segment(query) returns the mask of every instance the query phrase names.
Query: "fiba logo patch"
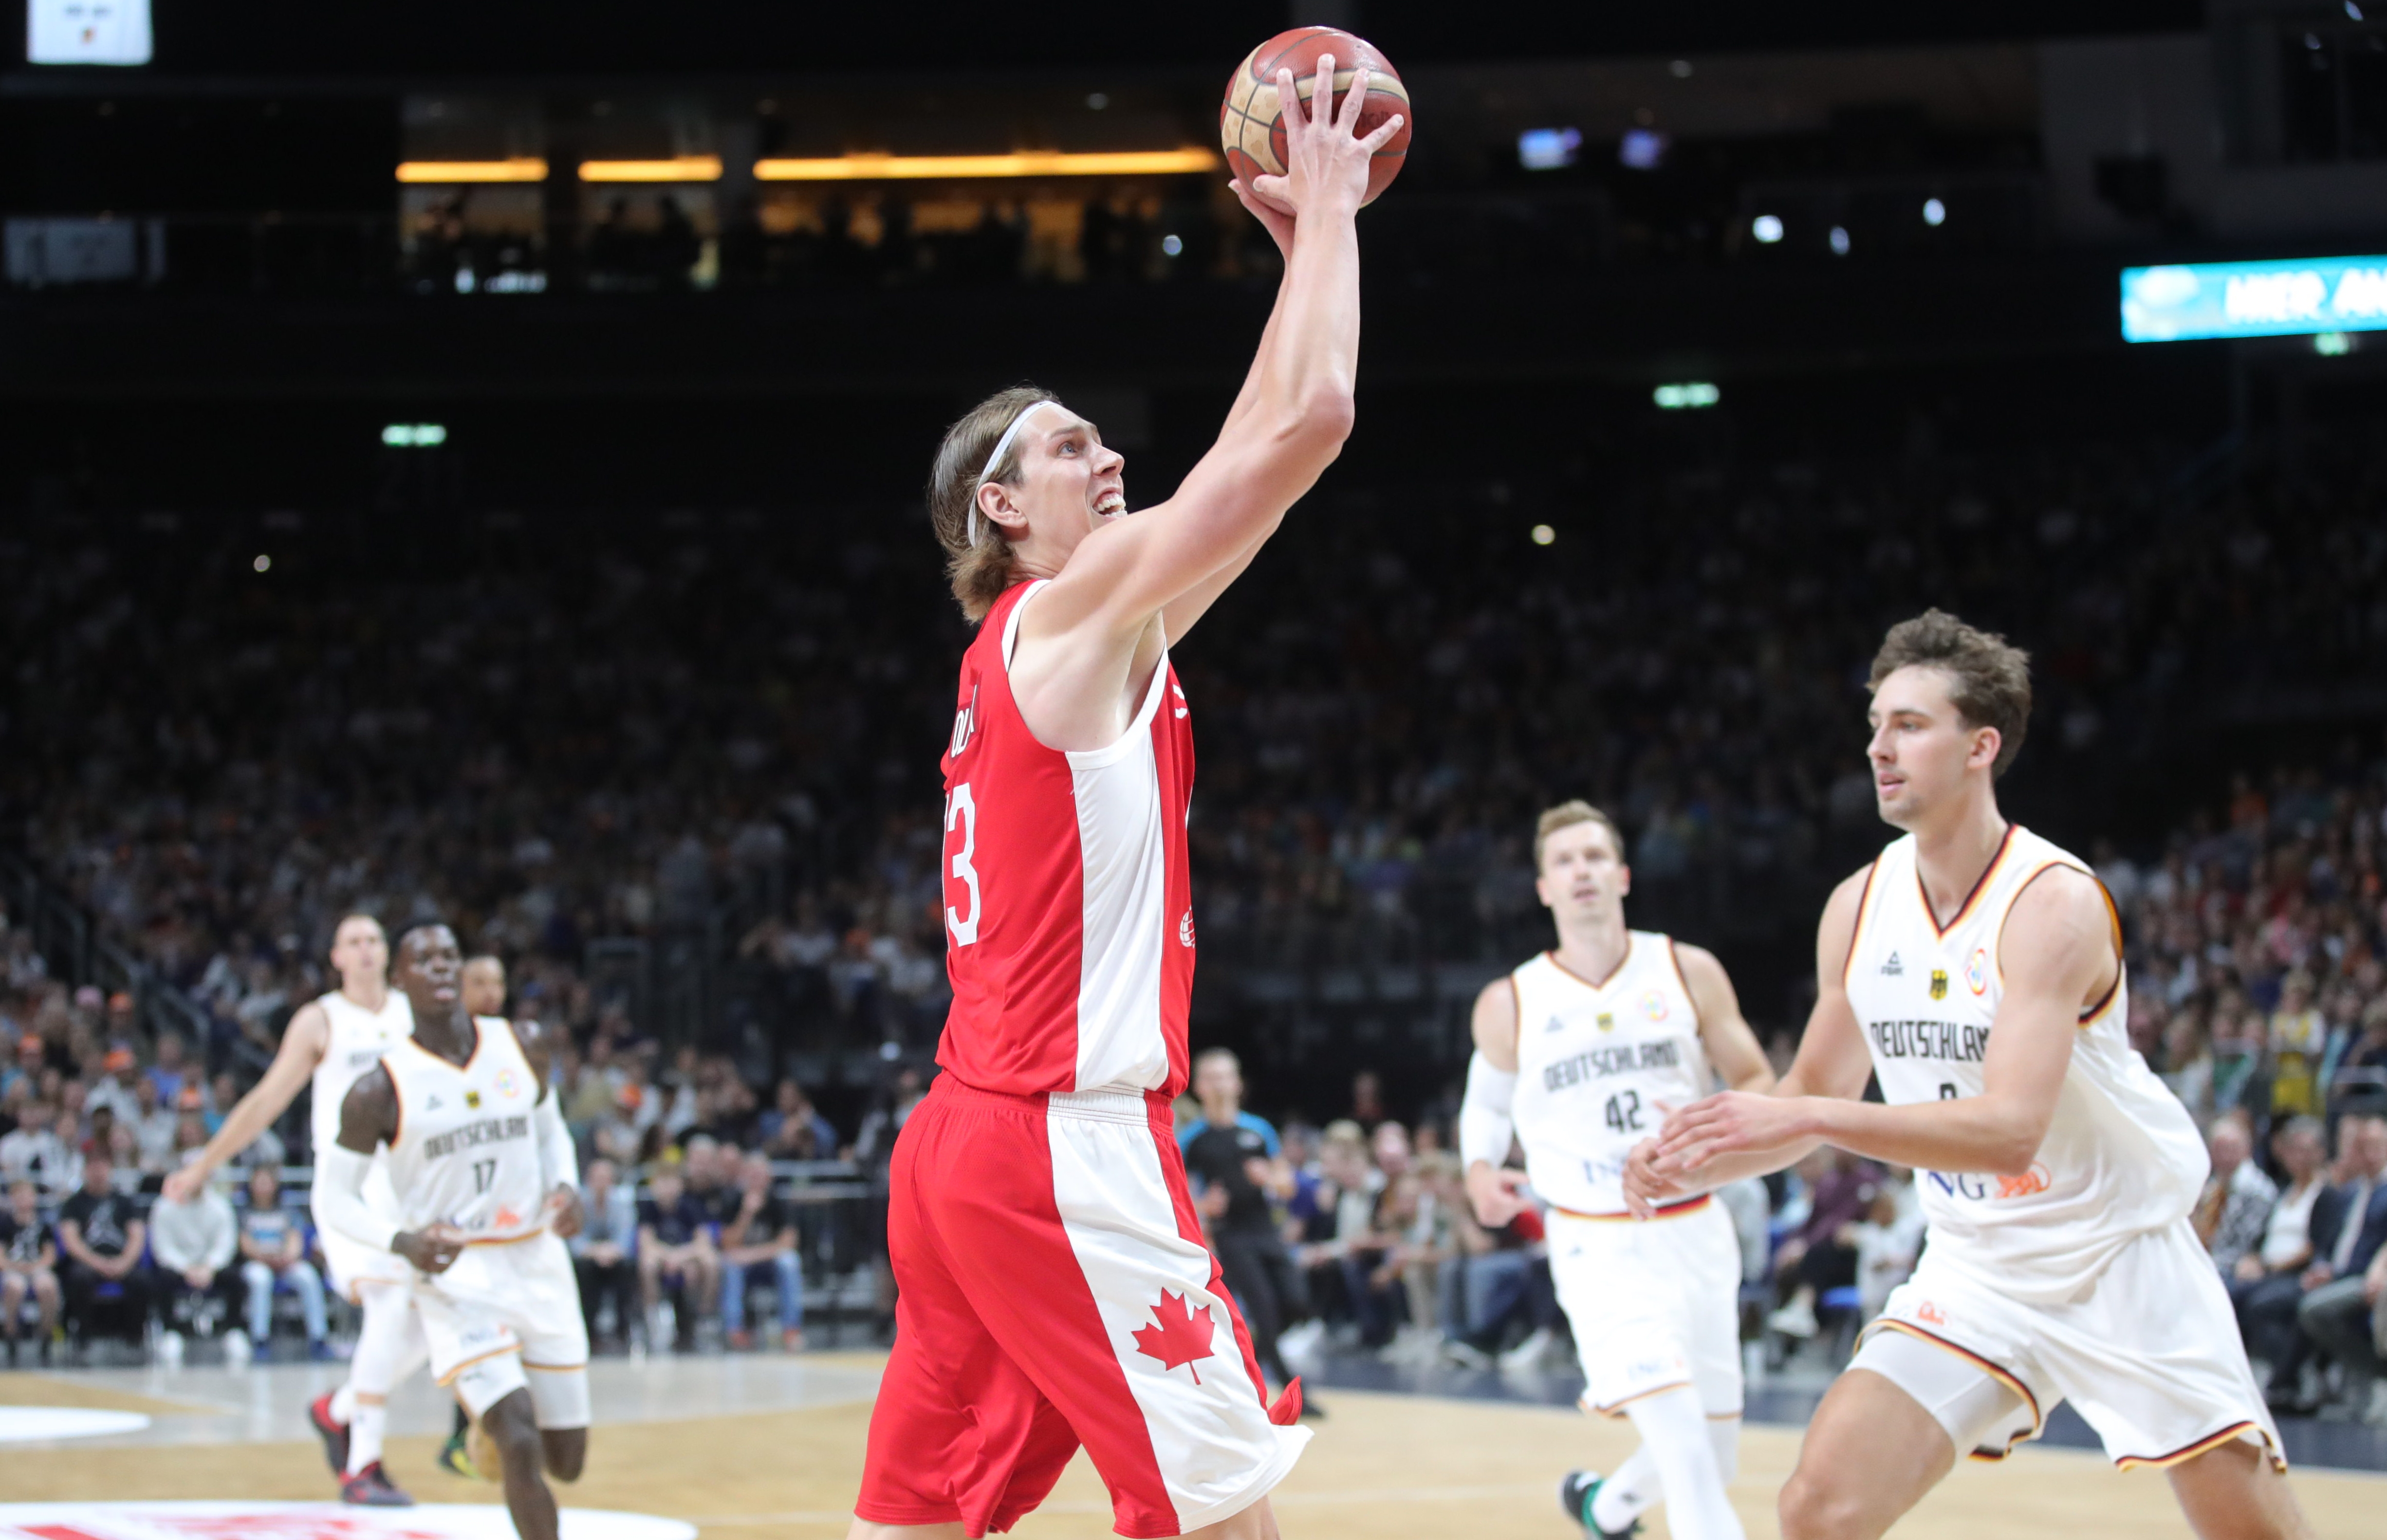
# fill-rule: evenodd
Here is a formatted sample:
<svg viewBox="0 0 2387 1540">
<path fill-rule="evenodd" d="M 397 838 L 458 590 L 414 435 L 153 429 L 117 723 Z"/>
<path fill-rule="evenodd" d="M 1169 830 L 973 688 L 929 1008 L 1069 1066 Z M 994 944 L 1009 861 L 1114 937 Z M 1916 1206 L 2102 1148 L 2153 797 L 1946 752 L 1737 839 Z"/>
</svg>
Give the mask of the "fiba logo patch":
<svg viewBox="0 0 2387 1540">
<path fill-rule="evenodd" d="M 1191 949 L 1195 946 L 1195 931 L 1193 915 L 1190 908 L 1182 915 L 1178 929 L 1178 938 L 1181 946 Z"/>
<path fill-rule="evenodd" d="M 1949 986 L 1949 977 L 1945 969 L 1935 968 L 1931 970 L 1928 988 L 1930 996 L 1934 1001 L 1943 1000 L 1947 996 Z"/>
<path fill-rule="evenodd" d="M 1977 948 L 1966 966 L 1965 977 L 1969 990 L 1977 996 L 1985 993 L 1989 980 L 1989 960 L 1986 950 Z"/>
<path fill-rule="evenodd" d="M 509 1067 L 500 1070 L 494 1079 L 494 1088 L 499 1095 L 509 1099 L 516 1098 L 519 1094 L 520 1082 Z"/>
<path fill-rule="evenodd" d="M 1653 990 L 1647 994 L 1641 1003 L 1642 1014 L 1651 1022 L 1661 1022 L 1669 1016 L 1669 1005 L 1662 992 Z"/>
</svg>

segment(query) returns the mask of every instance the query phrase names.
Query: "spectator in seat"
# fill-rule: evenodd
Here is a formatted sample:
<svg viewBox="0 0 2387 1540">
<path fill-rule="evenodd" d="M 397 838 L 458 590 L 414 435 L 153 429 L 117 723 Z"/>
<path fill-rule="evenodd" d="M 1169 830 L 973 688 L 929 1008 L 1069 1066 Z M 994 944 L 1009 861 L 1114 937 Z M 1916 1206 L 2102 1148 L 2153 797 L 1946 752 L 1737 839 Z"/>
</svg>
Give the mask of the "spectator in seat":
<svg viewBox="0 0 2387 1540">
<path fill-rule="evenodd" d="M 604 1322 L 604 1306 L 612 1305 L 613 1333 L 625 1338 L 633 1315 L 636 1274 L 632 1253 L 638 1231 L 637 1206 L 628 1189 L 619 1182 L 615 1165 L 601 1157 L 591 1161 L 585 1171 L 583 1192 L 584 1225 L 569 1243 L 579 1287 L 584 1316 L 593 1335 Z"/>
<path fill-rule="evenodd" d="M 35 1100 L 25 1105 L 17 1130 L 0 1139 L 0 1180 L 32 1180 L 41 1190 L 54 1196 L 62 1196 L 80 1183 L 80 1160 L 55 1130 L 57 1108 L 46 1101 Z"/>
<path fill-rule="evenodd" d="M 746 1293 L 751 1279 L 768 1268 L 775 1274 L 782 1349 L 792 1353 L 803 1347 L 803 1287 L 798 1231 L 793 1205 L 772 1192 L 773 1173 L 769 1156 L 759 1151 L 746 1156 L 739 1165 L 739 1205 L 721 1231 L 721 1314 L 728 1345 L 741 1350 L 751 1346 L 751 1338 L 745 1326 Z"/>
<path fill-rule="evenodd" d="M 1878 1186 L 1872 1168 L 1859 1157 L 1827 1146 L 1800 1164 L 1800 1175 L 1812 1183 L 1812 1200 L 1805 1224 L 1784 1241 L 1774 1256 L 1777 1284 L 1790 1289 L 1789 1298 L 1767 1319 L 1768 1329 L 1794 1338 L 1814 1337 L 1819 1328 L 1814 1307 L 1825 1292 L 1857 1282 L 1857 1225 L 1867 1214 Z"/>
<path fill-rule="evenodd" d="M 174 1168 L 177 1115 L 161 1097 L 157 1081 L 145 1076 L 134 1082 L 136 1113 L 130 1126 L 135 1143 L 138 1167 L 144 1176 L 161 1175 Z"/>
<path fill-rule="evenodd" d="M 838 1157 L 837 1134 L 832 1125 L 817 1112 L 797 1080 L 783 1078 L 776 1088 L 774 1106 L 762 1114 L 759 1126 L 762 1147 L 773 1160 L 831 1160 Z"/>
<path fill-rule="evenodd" d="M 2253 1142 L 2248 1124 L 2242 1116 L 2226 1116 L 2216 1120 L 2208 1134 L 2210 1175 L 2190 1218 L 2225 1282 L 2236 1276 L 2240 1262 L 2259 1251 L 2278 1193 L 2276 1186 L 2251 1158 Z"/>
<path fill-rule="evenodd" d="M 112 1163 L 105 1151 L 95 1151 L 84 1159 L 82 1184 L 60 1206 L 57 1227 L 57 1240 L 66 1260 L 62 1284 L 68 1326 L 80 1339 L 88 1340 L 105 1320 L 121 1334 L 138 1337 L 145 1328 L 153 1283 L 143 1259 L 147 1232 L 136 1200 L 115 1190 Z"/>
<path fill-rule="evenodd" d="M 676 1289 L 679 1294 L 675 1347 L 684 1351 L 693 1349 L 696 1320 L 716 1298 L 720 1262 L 711 1232 L 711 1217 L 688 1192 L 683 1174 L 676 1164 L 660 1165 L 649 1180 L 650 1196 L 638 1203 L 637 1257 L 641 1293 L 650 1342 L 659 1337 L 660 1306 L 665 1289 Z"/>
<path fill-rule="evenodd" d="M 2272 1140 L 2273 1153 L 2290 1182 L 2272 1205 L 2259 1246 L 2242 1255 L 2224 1280 L 2239 1316 L 2242 1335 L 2250 1357 L 2274 1367 L 2290 1357 L 2296 1333 L 2295 1312 L 2305 1292 L 2300 1278 L 2313 1259 L 2310 1227 L 2313 1209 L 2328 1184 L 2323 1171 L 2324 1143 L 2322 1124 L 2312 1117 L 2288 1119 Z"/>
<path fill-rule="evenodd" d="M 1181 1151 L 1226 1283 L 1242 1308 L 1258 1366 L 1272 1383 L 1282 1387 L 1293 1376 L 1281 1357 L 1279 1338 L 1284 1327 L 1309 1315 L 1304 1282 L 1279 1232 L 1274 1207 L 1293 1196 L 1294 1177 L 1272 1125 L 1242 1108 L 1244 1087 L 1237 1055 L 1220 1047 L 1198 1054 L 1194 1066 L 1193 1083 L 1202 1115 L 1177 1131 Z"/>
<path fill-rule="evenodd" d="M 332 1357 L 326 1339 L 325 1300 L 321 1275 L 306 1255 L 306 1232 L 297 1212 L 282 1204 L 278 1174 L 272 1167 L 259 1166 L 249 1174 L 249 1203 L 240 1220 L 239 1250 L 242 1259 L 241 1273 L 246 1287 L 247 1331 L 258 1355 L 266 1357 L 271 1338 L 272 1298 L 277 1287 L 286 1285 L 300 1300 L 310 1357 L 322 1361 Z"/>
<path fill-rule="evenodd" d="M 235 1306 L 233 1289 L 240 1275 L 233 1265 L 238 1251 L 239 1226 L 227 1197 L 211 1182 L 183 1203 L 162 1198 L 151 1208 L 152 1251 L 168 1323 L 183 1322 L 203 1336 L 214 1336 L 219 1321 L 231 1319 Z M 151 1082 L 138 1082 L 146 1091 Z"/>
<path fill-rule="evenodd" d="M 2360 1179 L 2332 1192 L 2343 1200 L 2326 1208 L 2317 1199 L 2312 1231 L 2316 1260 L 2306 1276 L 2319 1276 L 2298 1306 L 2297 1321 L 2303 1334 L 2342 1366 L 2341 1402 L 2357 1417 L 2367 1412 L 2375 1384 L 2387 1367 L 2377 1345 L 2372 1320 L 2387 1281 L 2387 1117 L 2368 1117 L 2358 1119 L 2355 1148 L 2360 1164 Z"/>
<path fill-rule="evenodd" d="M 46 1366 L 60 1311 L 60 1291 L 57 1271 L 58 1251 L 49 1226 L 40 1218 L 38 1191 L 32 1180 L 20 1178 L 9 1183 L 6 1208 L 0 1211 L 0 1332 L 6 1339 L 9 1368 L 18 1367 L 21 1310 L 28 1296 L 37 1305 L 40 1323 L 39 1360 Z"/>
<path fill-rule="evenodd" d="M 174 1107 L 185 1085 L 196 1085 L 197 1079 L 184 1061 L 184 1043 L 176 1032 L 166 1031 L 158 1034 L 155 1047 L 155 1062 L 143 1073 L 143 1079 L 154 1085 L 160 1106 Z"/>
</svg>

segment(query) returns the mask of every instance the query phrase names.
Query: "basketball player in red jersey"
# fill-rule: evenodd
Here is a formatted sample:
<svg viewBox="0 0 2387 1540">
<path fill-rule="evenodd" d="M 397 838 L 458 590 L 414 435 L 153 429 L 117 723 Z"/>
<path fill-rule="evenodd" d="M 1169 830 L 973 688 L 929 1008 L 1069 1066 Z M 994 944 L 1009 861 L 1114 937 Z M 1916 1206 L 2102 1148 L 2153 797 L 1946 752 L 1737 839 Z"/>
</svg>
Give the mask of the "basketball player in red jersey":
<svg viewBox="0 0 2387 1540">
<path fill-rule="evenodd" d="M 1006 390 L 959 420 L 940 448 L 928 496 L 957 598 L 980 628 L 963 663 L 946 772 L 944 893 L 954 1003 L 938 1054 L 942 1073 L 899 1138 L 891 1167 L 889 1243 L 900 1292 L 897 1341 L 874 1412 L 853 1537 L 1003 1532 L 1040 1502 L 1081 1443 L 1107 1484 L 1121 1535 L 1275 1536 L 1267 1497 L 1306 1444 L 1295 1387 L 1269 1407 L 1245 1329 L 1201 1239 L 1168 1114 L 1188 1076 L 1186 1013 L 1195 953 L 1184 838 L 1194 760 L 1188 706 L 1167 657 L 1337 454 L 1351 424 L 1359 318 L 1357 213 L 1372 156 L 1400 122 L 1356 134 L 1362 72 L 1334 115 L 1332 57 L 1321 59 L 1309 114 L 1282 71 L 1287 174 L 1234 189 L 1285 252 L 1285 277 L 1253 366 L 1217 443 L 1168 501 L 1128 518 L 1118 456 L 1092 425 L 1040 390 Z"/>
</svg>

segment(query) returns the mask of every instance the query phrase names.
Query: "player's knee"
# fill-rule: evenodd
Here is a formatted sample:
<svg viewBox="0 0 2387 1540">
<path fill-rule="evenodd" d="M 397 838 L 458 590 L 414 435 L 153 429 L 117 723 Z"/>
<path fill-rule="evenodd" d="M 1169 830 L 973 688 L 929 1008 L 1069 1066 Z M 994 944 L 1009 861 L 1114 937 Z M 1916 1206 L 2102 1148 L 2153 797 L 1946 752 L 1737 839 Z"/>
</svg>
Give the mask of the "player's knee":
<svg viewBox="0 0 2387 1540">
<path fill-rule="evenodd" d="M 508 1469 L 535 1470 L 544 1465 L 547 1455 L 526 1392 L 516 1392 L 491 1407 L 483 1416 L 484 1430 Z"/>
<path fill-rule="evenodd" d="M 576 1482 L 582 1474 L 585 1465 L 587 1444 L 586 1429 L 560 1430 L 543 1434 L 546 1466 L 549 1474 L 557 1481 L 568 1483 Z"/>
<path fill-rule="evenodd" d="M 1796 1471 L 1778 1494 L 1777 1511 L 1782 1540 L 1843 1540 L 1863 1534 L 1862 1503 L 1852 1490 L 1803 1470 Z"/>
</svg>

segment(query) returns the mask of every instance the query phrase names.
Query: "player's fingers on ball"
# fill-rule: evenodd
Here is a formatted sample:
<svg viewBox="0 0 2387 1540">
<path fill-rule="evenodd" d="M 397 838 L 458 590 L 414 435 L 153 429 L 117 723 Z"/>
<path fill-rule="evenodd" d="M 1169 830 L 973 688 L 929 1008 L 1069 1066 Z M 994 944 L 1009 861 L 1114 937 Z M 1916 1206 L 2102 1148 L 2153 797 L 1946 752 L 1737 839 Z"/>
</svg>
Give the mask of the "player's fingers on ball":
<svg viewBox="0 0 2387 1540">
<path fill-rule="evenodd" d="M 1333 102 L 1332 82 L 1336 65 L 1335 57 L 1331 52 L 1318 57 L 1317 75 L 1309 106 L 1309 119 L 1314 123 L 1332 120 Z"/>
<path fill-rule="evenodd" d="M 1396 113 L 1359 142 L 1371 155 L 1380 150 L 1396 134 L 1404 120 L 1401 115 Z"/>
<path fill-rule="evenodd" d="M 1281 67 L 1277 75 L 1279 95 L 1280 120 L 1285 130 L 1289 143 L 1297 142 L 1301 133 L 1307 125 L 1293 71 L 1289 67 Z"/>
<path fill-rule="evenodd" d="M 1364 65 L 1355 67 L 1350 82 L 1334 111 L 1334 121 L 1338 127 L 1350 128 L 1355 126 L 1365 100 L 1370 76 L 1368 69 Z"/>
</svg>

